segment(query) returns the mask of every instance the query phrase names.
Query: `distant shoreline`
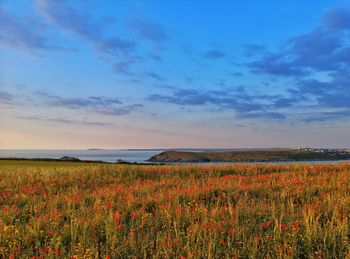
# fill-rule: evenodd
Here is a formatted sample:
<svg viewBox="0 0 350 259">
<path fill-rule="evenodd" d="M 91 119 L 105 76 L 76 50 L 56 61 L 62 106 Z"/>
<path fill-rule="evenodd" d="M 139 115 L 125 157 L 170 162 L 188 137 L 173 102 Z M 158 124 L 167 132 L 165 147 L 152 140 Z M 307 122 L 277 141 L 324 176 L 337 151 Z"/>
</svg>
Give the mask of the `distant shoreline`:
<svg viewBox="0 0 350 259">
<path fill-rule="evenodd" d="M 293 149 L 273 149 L 271 150 L 239 151 L 202 152 L 171 151 L 165 151 L 148 159 L 147 161 L 152 162 L 179 163 L 198 163 L 203 162 L 207 163 L 214 162 L 287 162 L 312 161 L 327 161 L 350 160 L 350 152 L 346 152 L 334 150 Z"/>
<path fill-rule="evenodd" d="M 350 149 L 323 149 L 301 148 L 293 149 L 254 149 L 248 150 L 220 149 L 200 150 L 202 149 L 179 150 L 144 150 L 144 149 L 120 151 L 109 151 L 105 150 L 100 152 L 96 150 L 76 152 L 72 152 L 63 150 L 55 152 L 9 152 L 4 152 L 0 153 L 0 160 L 31 161 L 75 162 L 96 163 L 121 164 L 186 164 L 235 163 L 274 163 L 308 162 L 312 163 L 316 162 L 333 161 L 350 161 Z"/>
</svg>

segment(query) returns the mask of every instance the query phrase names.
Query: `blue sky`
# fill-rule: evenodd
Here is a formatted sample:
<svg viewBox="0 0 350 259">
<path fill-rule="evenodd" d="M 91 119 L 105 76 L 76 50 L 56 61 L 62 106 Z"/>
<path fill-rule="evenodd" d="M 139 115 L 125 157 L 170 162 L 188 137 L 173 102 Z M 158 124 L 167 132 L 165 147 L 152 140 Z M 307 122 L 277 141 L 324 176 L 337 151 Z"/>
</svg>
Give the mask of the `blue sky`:
<svg viewBox="0 0 350 259">
<path fill-rule="evenodd" d="M 0 0 L 0 148 L 36 149 L 85 148 L 226 147 L 289 147 L 302 146 L 325 147 L 350 147 L 349 129 L 350 125 L 350 7 L 346 1 L 251 1 L 121 1 L 15 0 Z"/>
</svg>

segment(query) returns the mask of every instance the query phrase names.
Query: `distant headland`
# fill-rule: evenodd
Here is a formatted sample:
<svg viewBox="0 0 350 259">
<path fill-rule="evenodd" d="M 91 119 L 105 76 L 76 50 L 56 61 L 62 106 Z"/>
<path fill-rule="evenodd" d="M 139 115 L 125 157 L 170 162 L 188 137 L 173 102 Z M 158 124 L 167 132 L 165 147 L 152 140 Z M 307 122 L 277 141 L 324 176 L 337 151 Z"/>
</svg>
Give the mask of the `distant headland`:
<svg viewBox="0 0 350 259">
<path fill-rule="evenodd" d="M 238 150 L 224 151 L 192 152 L 186 151 L 177 151 L 173 150 L 165 151 L 148 159 L 149 162 L 166 162 L 164 163 L 185 162 L 193 163 L 202 162 L 277 162 L 310 161 L 326 161 L 345 160 L 350 159 L 350 149 L 325 149 L 303 148 L 292 148 L 288 149 L 276 149 L 256 150 L 236 151 Z"/>
</svg>

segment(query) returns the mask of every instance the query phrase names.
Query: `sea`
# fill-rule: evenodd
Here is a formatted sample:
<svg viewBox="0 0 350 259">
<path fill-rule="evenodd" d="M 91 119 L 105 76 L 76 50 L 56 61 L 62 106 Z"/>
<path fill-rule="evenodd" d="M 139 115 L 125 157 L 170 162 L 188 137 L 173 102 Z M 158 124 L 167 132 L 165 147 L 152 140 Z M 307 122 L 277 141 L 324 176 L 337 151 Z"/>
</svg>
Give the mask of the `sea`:
<svg viewBox="0 0 350 259">
<path fill-rule="evenodd" d="M 58 159 L 64 156 L 68 156 L 78 158 L 82 160 L 102 161 L 109 162 L 117 162 L 118 160 L 122 160 L 128 162 L 144 162 L 151 157 L 164 151 L 160 149 L 144 149 L 140 150 L 0 150 L 0 158 L 25 158 L 29 159 L 34 158 L 49 158 Z"/>
<path fill-rule="evenodd" d="M 0 149 L 0 158 L 24 158 L 28 159 L 35 158 L 49 158 L 58 159 L 64 156 L 68 156 L 78 158 L 82 160 L 103 161 L 112 163 L 121 161 L 141 163 L 146 162 L 151 157 L 169 149 L 125 149 L 111 150 L 99 149 L 77 150 L 10 150 Z M 309 161 L 287 162 L 212 162 L 203 162 L 197 164 L 267 164 L 291 164 L 295 163 L 320 164 L 329 164 L 346 162 L 350 162 L 350 160 L 340 160 L 336 161 Z M 216 151 L 239 150 L 259 150 L 257 149 L 195 149 L 186 148 L 182 149 L 174 149 L 172 150 L 197 152 L 206 151 Z M 196 164 L 198 163 L 182 163 L 185 164 Z"/>
</svg>

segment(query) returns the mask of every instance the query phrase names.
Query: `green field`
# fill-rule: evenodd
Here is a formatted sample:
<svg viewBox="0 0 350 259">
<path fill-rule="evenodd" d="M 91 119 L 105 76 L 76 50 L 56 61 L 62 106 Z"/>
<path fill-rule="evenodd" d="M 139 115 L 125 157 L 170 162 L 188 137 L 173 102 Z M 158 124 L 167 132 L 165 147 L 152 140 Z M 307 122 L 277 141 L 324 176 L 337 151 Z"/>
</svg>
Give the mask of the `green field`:
<svg viewBox="0 0 350 259">
<path fill-rule="evenodd" d="M 227 258 L 350 258 L 350 164 L 316 165 L 182 165 L 156 166 L 122 165 L 60 162 L 0 161 L 0 258 Z"/>
</svg>

